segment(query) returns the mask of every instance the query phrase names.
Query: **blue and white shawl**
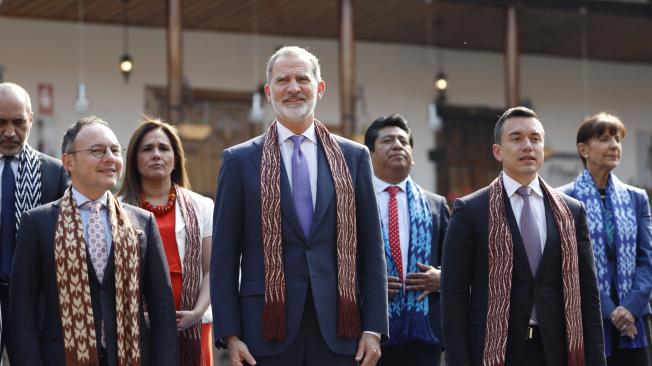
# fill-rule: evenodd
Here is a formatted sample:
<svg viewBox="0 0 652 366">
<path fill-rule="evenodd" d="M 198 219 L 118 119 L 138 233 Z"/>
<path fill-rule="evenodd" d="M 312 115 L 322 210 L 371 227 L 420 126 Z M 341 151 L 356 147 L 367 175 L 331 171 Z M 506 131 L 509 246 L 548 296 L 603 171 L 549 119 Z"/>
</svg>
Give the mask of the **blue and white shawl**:
<svg viewBox="0 0 652 366">
<path fill-rule="evenodd" d="M 637 237 L 638 227 L 632 200 L 626 187 L 614 174 L 610 174 L 606 188 L 605 210 L 598 190 L 589 171 L 585 169 L 575 181 L 573 195 L 585 204 L 587 213 L 587 219 L 595 260 L 599 290 L 603 294 L 610 295 L 612 282 L 609 276 L 607 253 L 608 238 L 607 225 L 615 227 L 615 232 L 613 236 L 613 245 L 616 262 L 615 267 L 616 287 L 619 303 L 623 302 L 627 297 L 632 287 L 636 269 L 637 257 Z M 620 348 L 640 348 L 647 345 L 645 330 L 642 319 L 636 318 L 637 335 L 633 339 L 621 336 L 619 342 Z M 611 355 L 613 327 L 611 322 L 605 320 L 604 325 L 605 352 L 607 356 Z M 608 222 L 605 217 L 605 211 L 611 211 L 612 223 Z"/>
<path fill-rule="evenodd" d="M 435 345 L 438 341 L 431 330 L 429 314 L 429 300 L 427 296 L 421 301 L 416 300 L 421 291 L 402 291 L 388 300 L 388 311 L 390 336 L 389 345 L 396 345 L 417 342 Z M 416 262 L 429 265 L 430 261 L 432 240 L 432 217 L 425 191 L 408 177 L 406 184 L 406 190 L 410 227 L 410 242 L 408 254 L 408 263 L 404 273 L 422 272 L 417 268 Z M 392 276 L 399 276 L 391 252 L 387 230 L 384 226 L 382 229 L 387 267 L 387 275 Z"/>
</svg>

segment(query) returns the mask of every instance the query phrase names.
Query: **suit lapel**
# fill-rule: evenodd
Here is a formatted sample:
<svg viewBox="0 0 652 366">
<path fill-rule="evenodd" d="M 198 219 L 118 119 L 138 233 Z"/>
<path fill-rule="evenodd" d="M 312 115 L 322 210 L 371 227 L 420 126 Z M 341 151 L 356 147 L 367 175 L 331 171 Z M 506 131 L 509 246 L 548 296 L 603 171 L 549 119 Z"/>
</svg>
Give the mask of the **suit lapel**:
<svg viewBox="0 0 652 366">
<path fill-rule="evenodd" d="M 327 159 L 322 146 L 321 142 L 318 143 L 317 158 L 317 189 L 315 209 L 311 226 L 311 234 L 316 229 L 323 218 L 331 202 L 334 192 L 334 186 Z"/>
<path fill-rule="evenodd" d="M 262 147 L 265 135 L 261 135 L 252 142 L 253 148 L 251 151 L 250 156 L 255 167 L 257 172 L 260 172 L 260 166 L 262 158 Z"/>
<path fill-rule="evenodd" d="M 549 267 L 546 265 L 546 261 L 550 261 L 554 258 L 554 254 L 555 250 L 560 250 L 561 246 L 561 241 L 548 199 L 545 195 L 544 198 L 544 202 L 546 221 L 546 241 L 541 259 L 539 265 L 539 269 Z M 537 273 L 541 272 L 540 269 Z"/>
</svg>

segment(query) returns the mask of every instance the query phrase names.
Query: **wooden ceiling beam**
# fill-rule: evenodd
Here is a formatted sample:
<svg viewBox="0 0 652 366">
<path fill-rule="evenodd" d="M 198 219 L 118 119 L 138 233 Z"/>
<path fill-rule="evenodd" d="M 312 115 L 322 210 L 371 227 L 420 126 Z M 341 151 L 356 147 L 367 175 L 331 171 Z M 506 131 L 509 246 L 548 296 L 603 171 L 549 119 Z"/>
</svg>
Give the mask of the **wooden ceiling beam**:
<svg viewBox="0 0 652 366">
<path fill-rule="evenodd" d="M 593 0 L 547 0 L 543 1 L 539 0 L 437 0 L 443 3 L 464 3 L 488 6 L 503 7 L 507 7 L 512 4 L 523 7 L 545 9 L 554 9 L 570 11 L 576 11 L 583 6 L 590 13 L 597 13 L 621 16 L 634 17 L 652 17 L 652 3 L 641 3 L 621 1 Z M 417 2 L 422 0 L 412 0 Z"/>
</svg>

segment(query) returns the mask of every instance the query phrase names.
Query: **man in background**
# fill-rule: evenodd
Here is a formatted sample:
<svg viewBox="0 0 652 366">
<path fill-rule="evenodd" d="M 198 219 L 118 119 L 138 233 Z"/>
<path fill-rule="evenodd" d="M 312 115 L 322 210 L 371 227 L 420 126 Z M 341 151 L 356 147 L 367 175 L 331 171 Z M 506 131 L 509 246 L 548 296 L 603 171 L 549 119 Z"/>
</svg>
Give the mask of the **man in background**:
<svg viewBox="0 0 652 366">
<path fill-rule="evenodd" d="M 0 355 L 6 347 L 10 362 L 13 355 L 9 333 L 9 291 L 11 267 L 15 248 L 15 236 L 20 224 L 20 218 L 22 213 L 39 205 L 53 201 L 61 197 L 67 185 L 67 176 L 60 161 L 34 150 L 27 142 L 33 122 L 33 114 L 29 95 L 23 88 L 16 84 L 5 82 L 0 84 L 0 157 L 0 174 L 1 178 L 0 193 L 0 304 L 3 324 L 0 348 Z"/>
<path fill-rule="evenodd" d="M 409 175 L 415 163 L 413 157 L 413 139 L 407 121 L 400 115 L 395 114 L 376 119 L 369 127 L 365 135 L 365 144 L 371 152 L 378 209 L 380 214 L 387 267 L 388 291 L 389 301 L 388 310 L 390 341 L 382 346 L 382 355 L 378 365 L 388 366 L 408 364 L 418 366 L 439 365 L 441 356 L 441 333 L 439 295 L 440 269 L 443 239 L 448 224 L 449 212 L 445 199 L 420 187 Z"/>
</svg>

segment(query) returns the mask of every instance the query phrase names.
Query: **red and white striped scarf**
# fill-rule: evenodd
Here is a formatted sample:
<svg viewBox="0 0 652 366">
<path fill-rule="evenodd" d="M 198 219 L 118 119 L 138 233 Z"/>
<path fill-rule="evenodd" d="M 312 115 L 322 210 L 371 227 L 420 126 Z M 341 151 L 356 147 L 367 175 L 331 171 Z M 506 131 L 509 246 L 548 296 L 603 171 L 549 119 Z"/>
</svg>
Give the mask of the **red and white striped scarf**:
<svg viewBox="0 0 652 366">
<path fill-rule="evenodd" d="M 202 278 L 202 263 L 201 259 L 202 253 L 199 225 L 196 212 L 188 193 L 182 188 L 175 184 L 175 188 L 181 214 L 185 223 L 186 238 L 185 243 L 185 253 L 183 263 L 182 289 L 181 294 L 180 309 L 190 311 L 194 310 L 199 295 Z M 195 324 L 180 332 L 180 343 L 181 365 L 203 365 L 200 339 L 201 335 L 201 320 Z"/>
<path fill-rule="evenodd" d="M 280 149 L 278 141 L 277 121 L 274 121 L 267 130 L 264 141 L 260 177 L 261 199 L 261 213 L 265 282 L 265 302 L 262 325 L 262 337 L 268 341 L 285 339 L 287 328 L 285 296 L 286 290 L 284 273 L 281 225 L 280 168 Z M 323 124 L 315 119 L 314 123 L 316 133 L 323 146 L 335 187 L 336 200 L 337 244 L 338 305 L 337 336 L 348 338 L 358 338 L 361 333 L 359 308 L 356 299 L 356 263 L 357 241 L 355 196 L 350 173 L 339 145 Z"/>
<path fill-rule="evenodd" d="M 502 174 L 489 185 L 489 197 L 488 282 L 488 306 L 483 361 L 483 366 L 503 366 L 505 362 L 509 317 L 513 260 L 513 244 L 510 226 L 508 222 L 504 200 Z M 562 255 L 562 273 L 567 353 L 567 366 L 584 366 L 584 349 L 579 278 L 577 245 L 575 225 L 572 214 L 562 197 L 539 177 L 539 182 L 551 206 L 553 217 L 560 234 Z"/>
</svg>

